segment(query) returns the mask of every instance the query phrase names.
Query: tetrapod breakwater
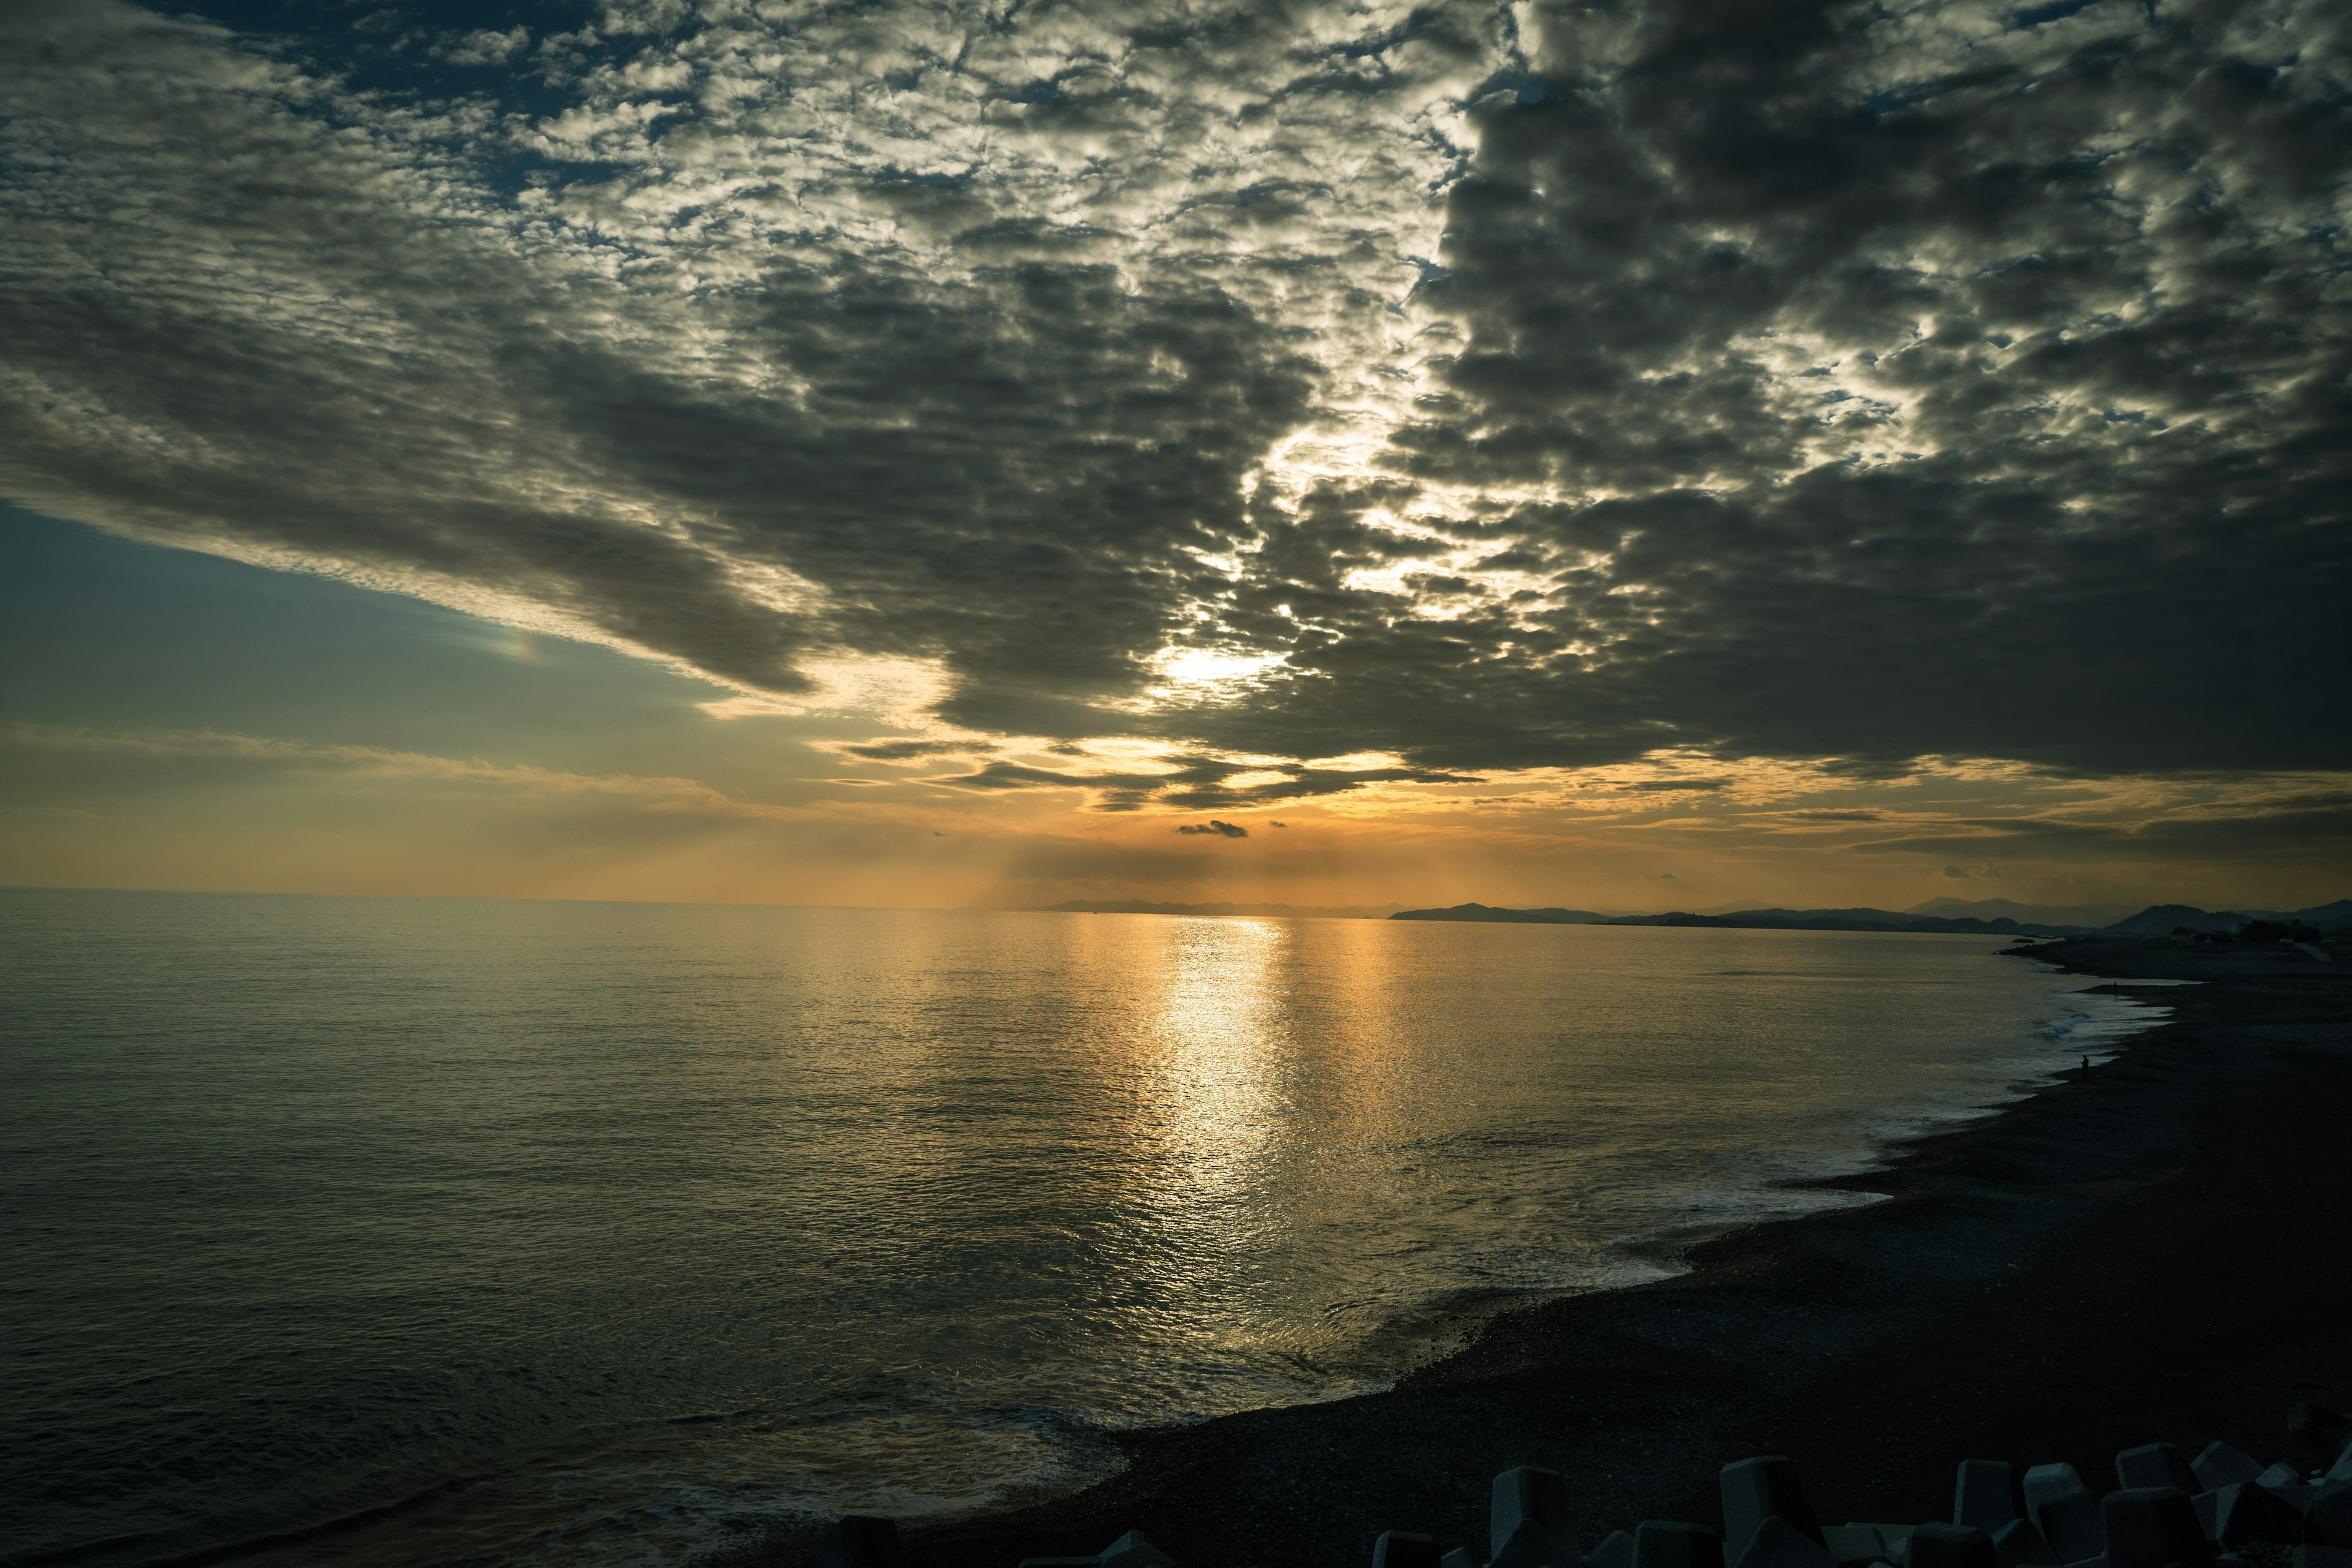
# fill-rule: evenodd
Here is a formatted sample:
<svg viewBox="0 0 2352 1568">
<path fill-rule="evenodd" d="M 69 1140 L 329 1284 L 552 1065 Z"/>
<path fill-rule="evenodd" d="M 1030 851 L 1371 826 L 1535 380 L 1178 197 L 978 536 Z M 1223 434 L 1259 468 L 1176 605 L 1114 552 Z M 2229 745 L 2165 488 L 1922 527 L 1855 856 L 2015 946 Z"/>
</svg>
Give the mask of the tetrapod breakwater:
<svg viewBox="0 0 2352 1568">
<path fill-rule="evenodd" d="M 2163 1441 L 2129 1448 L 2115 1456 L 2116 1489 L 2095 1493 L 2074 1465 L 1968 1458 L 1958 1462 L 1950 1517 L 1925 1521 L 1822 1523 L 1790 1458 L 1762 1455 L 1723 1466 L 1719 1476 L 1720 1516 L 1714 1524 L 1652 1520 L 1599 1535 L 1589 1550 L 1567 1504 L 1567 1479 L 1557 1471 L 1525 1466 L 1505 1471 L 1493 1481 L 1486 1553 L 1406 1529 L 1383 1530 L 1369 1542 L 1372 1568 L 2352 1568 L 2352 1417 L 2321 1405 L 2299 1405 L 2287 1414 L 2285 1457 L 2267 1462 L 2219 1440 L 2194 1453 Z M 857 1515 L 835 1521 L 819 1548 L 819 1568 L 908 1568 L 907 1550 L 892 1520 Z M 1018 1568 L 1186 1568 L 1137 1530 L 1090 1556 L 1028 1557 Z"/>
</svg>

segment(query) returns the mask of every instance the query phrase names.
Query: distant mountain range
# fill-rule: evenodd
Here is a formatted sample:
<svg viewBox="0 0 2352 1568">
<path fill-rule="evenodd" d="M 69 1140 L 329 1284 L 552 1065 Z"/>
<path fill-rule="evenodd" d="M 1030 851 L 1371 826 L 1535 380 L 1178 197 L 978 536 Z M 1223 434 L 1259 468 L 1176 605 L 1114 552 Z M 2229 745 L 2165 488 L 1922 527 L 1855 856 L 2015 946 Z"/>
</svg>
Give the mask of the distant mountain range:
<svg viewBox="0 0 2352 1568">
<path fill-rule="evenodd" d="M 2297 921 L 2324 929 L 2352 929 L 2352 899 L 2294 911 L 2210 911 L 2186 905 L 2158 905 L 2096 925 L 2018 918 L 2006 914 L 1990 916 L 1900 912 L 1867 908 L 1816 910 L 1756 909 L 1713 915 L 1684 912 L 1610 917 L 1589 911 L 1560 909 L 1508 910 L 1471 903 L 1443 909 L 1398 911 L 1391 919 L 1486 923 L 1581 924 L 1834 931 L 1874 931 L 2040 936 L 2165 935 L 2184 928 L 2192 931 L 2231 931 L 2252 921 Z M 2065 909 L 2066 913 L 2108 913 L 2099 906 Z M 1959 904 L 1959 900 L 1938 900 L 1925 908 Z M 2047 910 L 1985 900 L 2012 909 Z"/>
<path fill-rule="evenodd" d="M 1680 913 L 1623 917 L 1606 922 L 1618 925 L 1697 926 L 1734 929 L 1765 929 L 1869 931 L 2016 935 L 2086 934 L 2095 928 L 2019 921 L 2007 917 L 1991 918 L 1914 915 L 1864 907 L 1823 910 L 1760 909 L 1712 916 Z"/>
<path fill-rule="evenodd" d="M 1440 910 L 1404 910 L 1388 917 L 1394 920 L 1419 920 L 1503 923 L 1567 924 L 1570 925 L 1612 923 L 1630 917 L 1613 917 L 1591 911 L 1554 908 L 1519 910 L 1495 908 L 1474 902 Z"/>
<path fill-rule="evenodd" d="M 2023 921 L 2101 929 L 2134 914 L 2140 906 L 2126 903 L 2067 906 L 2027 904 L 2002 899 L 1968 900 L 1943 896 L 1911 907 L 1903 912 L 1910 915 L 1991 920 L 2004 918 Z"/>
<path fill-rule="evenodd" d="M 2104 934 L 2130 935 L 2164 935 L 2184 927 L 2193 931 L 2232 931 L 2251 921 L 2295 921 L 2324 929 L 2352 927 L 2352 898 L 2294 911 L 2252 910 L 2210 911 L 2192 906 L 2175 904 L 2156 905 L 2104 928 Z"/>
</svg>

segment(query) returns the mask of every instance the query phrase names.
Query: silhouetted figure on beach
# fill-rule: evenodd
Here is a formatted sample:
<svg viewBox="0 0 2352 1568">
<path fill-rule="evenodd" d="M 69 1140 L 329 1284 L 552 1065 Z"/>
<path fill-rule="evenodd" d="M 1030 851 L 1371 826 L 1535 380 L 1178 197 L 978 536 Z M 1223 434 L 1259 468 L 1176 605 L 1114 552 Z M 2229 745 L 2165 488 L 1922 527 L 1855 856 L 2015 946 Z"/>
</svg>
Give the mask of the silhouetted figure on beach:
<svg viewBox="0 0 2352 1568">
<path fill-rule="evenodd" d="M 2082 1074 L 2084 1079 L 2086 1082 L 2091 1075 L 2091 1065 L 2088 1058 L 2085 1054 L 2082 1059 Z"/>
</svg>

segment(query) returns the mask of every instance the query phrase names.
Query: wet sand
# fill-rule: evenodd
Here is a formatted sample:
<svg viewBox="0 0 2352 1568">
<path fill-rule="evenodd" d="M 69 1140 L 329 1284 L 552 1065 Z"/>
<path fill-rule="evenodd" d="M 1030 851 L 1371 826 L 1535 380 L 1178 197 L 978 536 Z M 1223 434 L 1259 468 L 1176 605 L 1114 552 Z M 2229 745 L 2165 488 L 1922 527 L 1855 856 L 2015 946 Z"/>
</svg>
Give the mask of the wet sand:
<svg viewBox="0 0 2352 1568">
<path fill-rule="evenodd" d="M 1717 1468 L 1748 1453 L 1790 1454 L 1822 1518 L 1916 1521 L 1947 1514 L 1958 1458 L 2073 1461 L 2095 1487 L 2112 1485 L 2111 1456 L 2140 1442 L 2229 1440 L 2265 1459 L 2285 1457 L 2284 1411 L 2302 1398 L 2352 1406 L 2352 961 L 2321 964 L 2302 954 L 2091 939 L 2042 948 L 2047 960 L 2089 974 L 2207 982 L 2142 993 L 2177 1013 L 2084 1081 L 2072 1079 L 1976 1123 L 1907 1144 L 1889 1169 L 1825 1184 L 1888 1194 L 1890 1202 L 1749 1227 L 1695 1248 L 1691 1273 L 1643 1287 L 1543 1302 L 1495 1319 L 1467 1348 L 1380 1394 L 1129 1435 L 1125 1471 L 1083 1492 L 908 1530 L 912 1564 L 1009 1568 L 1024 1556 L 1094 1553 L 1124 1531 L 1141 1528 L 1190 1568 L 1362 1568 L 1381 1529 L 1426 1531 L 1484 1555 L 1487 1484 L 1501 1468 L 1531 1462 L 1562 1470 L 1584 1543 L 1649 1517 L 1715 1522 Z M 799 1534 L 729 1558 L 787 1568 L 813 1558 L 814 1537 Z"/>
</svg>

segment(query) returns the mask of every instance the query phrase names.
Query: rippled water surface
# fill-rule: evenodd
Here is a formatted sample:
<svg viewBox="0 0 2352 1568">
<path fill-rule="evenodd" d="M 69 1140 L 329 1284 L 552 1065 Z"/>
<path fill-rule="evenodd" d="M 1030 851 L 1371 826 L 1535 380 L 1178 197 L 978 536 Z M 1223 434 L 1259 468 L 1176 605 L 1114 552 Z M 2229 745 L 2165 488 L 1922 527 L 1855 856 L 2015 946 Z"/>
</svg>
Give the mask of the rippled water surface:
<svg viewBox="0 0 2352 1568">
<path fill-rule="evenodd" d="M 2148 1016 L 1964 937 L 1069 915 L 0 891 L 0 1235 L 9 1261 L 0 1303 L 10 1394 L 0 1413 L 0 1554 L 131 1564 L 241 1543 L 237 1562 L 375 1564 L 664 1563 L 801 1510 L 953 1508 L 1036 1479 L 1081 1479 L 1104 1462 L 1099 1430 L 1373 1387 L 1515 1294 L 1622 1283 L 1657 1272 L 1631 1244 L 1837 1200 L 1771 1184 L 1867 1163 L 1881 1139 L 1979 1107 Z"/>
</svg>

